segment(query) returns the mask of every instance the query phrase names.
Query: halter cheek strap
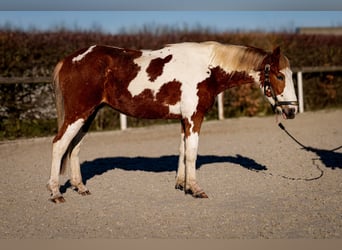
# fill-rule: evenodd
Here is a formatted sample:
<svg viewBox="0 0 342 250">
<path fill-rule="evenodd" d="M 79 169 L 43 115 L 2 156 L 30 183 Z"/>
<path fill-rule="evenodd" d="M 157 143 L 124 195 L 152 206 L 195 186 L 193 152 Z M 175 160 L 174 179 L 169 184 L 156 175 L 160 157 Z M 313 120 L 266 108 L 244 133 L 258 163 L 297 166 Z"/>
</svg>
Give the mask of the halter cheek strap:
<svg viewBox="0 0 342 250">
<path fill-rule="evenodd" d="M 264 95 L 268 97 L 272 97 L 274 101 L 274 105 L 272 105 L 273 110 L 275 110 L 277 106 L 288 105 L 294 105 L 298 106 L 298 102 L 296 101 L 278 101 L 277 97 L 272 87 L 270 80 L 270 64 L 266 64 L 265 67 L 264 72 L 265 78 L 263 86 L 264 88 Z"/>
</svg>

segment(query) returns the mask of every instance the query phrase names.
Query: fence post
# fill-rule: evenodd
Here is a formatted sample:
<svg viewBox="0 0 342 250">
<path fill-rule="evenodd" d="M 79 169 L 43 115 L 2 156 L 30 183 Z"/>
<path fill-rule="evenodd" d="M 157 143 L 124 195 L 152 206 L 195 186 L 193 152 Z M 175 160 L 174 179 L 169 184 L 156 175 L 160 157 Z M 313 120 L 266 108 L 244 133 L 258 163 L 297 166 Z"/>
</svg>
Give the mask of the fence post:
<svg viewBox="0 0 342 250">
<path fill-rule="evenodd" d="M 224 103 L 223 105 L 224 101 L 223 99 L 224 95 L 223 97 L 224 92 L 220 92 L 222 93 L 219 93 L 217 97 L 218 105 L 218 119 L 220 120 L 224 120 Z"/>
<path fill-rule="evenodd" d="M 297 83 L 298 95 L 299 109 L 299 113 L 303 113 L 304 111 L 304 107 L 303 90 L 303 82 L 302 73 L 303 72 L 299 71 L 297 73 Z"/>
<path fill-rule="evenodd" d="M 126 130 L 127 128 L 127 116 L 121 113 L 120 114 L 120 126 L 121 130 Z"/>
</svg>

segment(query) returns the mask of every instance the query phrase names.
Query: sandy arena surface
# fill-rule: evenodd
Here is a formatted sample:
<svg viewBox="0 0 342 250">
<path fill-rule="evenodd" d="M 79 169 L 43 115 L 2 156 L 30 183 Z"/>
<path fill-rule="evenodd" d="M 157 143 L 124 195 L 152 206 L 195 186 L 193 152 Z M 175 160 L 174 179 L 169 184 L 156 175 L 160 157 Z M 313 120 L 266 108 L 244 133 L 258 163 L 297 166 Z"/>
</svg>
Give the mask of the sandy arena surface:
<svg viewBox="0 0 342 250">
<path fill-rule="evenodd" d="M 84 180 L 92 195 L 83 197 L 69 187 L 68 175 L 61 177 L 61 188 L 67 203 L 55 204 L 49 201 L 49 193 L 45 186 L 49 178 L 52 137 L 0 142 L 0 239 L 37 239 L 64 238 L 87 239 L 96 238 L 129 239 L 160 238 L 183 239 L 245 239 L 342 238 L 342 109 L 302 113 L 294 120 L 282 121 L 288 131 L 307 148 L 303 148 L 276 125 L 274 117 L 229 119 L 222 121 L 207 121 L 203 125 L 200 141 L 197 175 L 198 180 L 210 199 L 195 199 L 174 188 L 177 163 L 180 128 L 178 124 L 88 134 L 82 146 L 80 157 Z"/>
</svg>

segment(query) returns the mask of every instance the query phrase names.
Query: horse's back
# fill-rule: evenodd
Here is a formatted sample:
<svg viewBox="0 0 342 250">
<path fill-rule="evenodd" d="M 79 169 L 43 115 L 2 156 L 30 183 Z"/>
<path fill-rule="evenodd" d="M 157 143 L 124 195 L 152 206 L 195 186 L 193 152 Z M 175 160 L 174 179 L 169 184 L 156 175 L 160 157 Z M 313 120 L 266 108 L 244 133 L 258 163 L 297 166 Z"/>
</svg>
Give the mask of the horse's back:
<svg viewBox="0 0 342 250">
<path fill-rule="evenodd" d="M 144 118 L 179 118 L 181 114 L 180 107 L 183 99 L 187 100 L 185 104 L 192 107 L 183 110 L 189 110 L 189 116 L 197 106 L 197 85 L 209 76 L 208 66 L 210 55 L 210 44 L 185 43 L 183 44 L 170 45 L 158 50 L 145 50 L 141 51 L 114 47 L 96 45 L 76 51 L 65 58 L 59 73 L 59 86 L 63 95 L 66 113 L 78 116 L 91 113 L 100 105 L 104 103 L 121 112 L 133 116 Z"/>
</svg>

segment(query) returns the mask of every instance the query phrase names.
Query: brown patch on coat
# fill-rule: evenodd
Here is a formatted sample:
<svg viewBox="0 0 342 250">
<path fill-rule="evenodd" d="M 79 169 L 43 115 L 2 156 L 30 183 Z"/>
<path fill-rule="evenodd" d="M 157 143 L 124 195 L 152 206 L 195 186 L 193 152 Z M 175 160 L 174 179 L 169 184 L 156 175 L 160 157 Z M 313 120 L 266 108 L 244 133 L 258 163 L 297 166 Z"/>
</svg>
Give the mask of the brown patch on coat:
<svg viewBox="0 0 342 250">
<path fill-rule="evenodd" d="M 222 68 L 218 67 L 216 67 L 211 69 L 211 76 L 209 81 L 214 81 L 213 86 L 216 90 L 216 94 L 217 94 L 229 88 L 230 88 L 244 84 L 253 83 L 255 82 L 255 79 L 249 75 L 244 71 L 234 71 L 230 73 L 225 72 Z"/>
<path fill-rule="evenodd" d="M 185 121 L 185 136 L 189 136 L 191 132 L 196 133 L 200 133 L 201 126 L 204 116 L 212 107 L 215 102 L 215 99 L 218 94 L 226 89 L 245 84 L 253 83 L 255 81 L 253 77 L 249 76 L 245 71 L 228 73 L 224 71 L 221 67 L 217 66 L 217 67 L 210 69 L 211 73 L 209 77 L 204 80 L 197 85 L 198 104 L 195 113 L 191 116 L 191 120 L 193 123 L 193 127 L 191 131 L 187 121 Z"/>
<path fill-rule="evenodd" d="M 150 78 L 149 79 L 151 82 L 155 81 L 157 77 L 161 75 L 163 73 L 163 69 L 165 64 L 171 61 L 172 57 L 172 55 L 169 55 L 164 58 L 156 58 L 152 60 L 146 70 Z"/>
<path fill-rule="evenodd" d="M 140 118 L 151 119 L 180 119 L 180 114 L 174 114 L 170 113 L 169 109 L 169 105 L 173 105 L 180 101 L 181 93 L 181 83 L 177 81 L 172 81 L 164 84 L 156 95 L 156 96 L 153 95 L 152 90 L 146 89 L 138 95 L 131 98 L 129 105 L 126 105 L 119 110 L 132 116 Z M 129 96 L 131 96 L 129 92 Z"/>
<path fill-rule="evenodd" d="M 185 118 L 181 120 L 182 128 L 182 132 L 184 132 L 185 138 L 189 137 L 191 133 L 190 128 L 191 130 L 191 124 L 189 119 L 187 118 Z"/>
<path fill-rule="evenodd" d="M 156 98 L 157 102 L 158 102 L 169 105 L 174 105 L 178 102 L 180 101 L 181 95 L 181 83 L 178 81 L 174 80 L 172 81 L 167 83 L 163 85 L 162 86 L 156 96 Z"/>
</svg>

